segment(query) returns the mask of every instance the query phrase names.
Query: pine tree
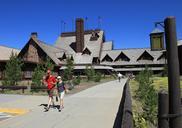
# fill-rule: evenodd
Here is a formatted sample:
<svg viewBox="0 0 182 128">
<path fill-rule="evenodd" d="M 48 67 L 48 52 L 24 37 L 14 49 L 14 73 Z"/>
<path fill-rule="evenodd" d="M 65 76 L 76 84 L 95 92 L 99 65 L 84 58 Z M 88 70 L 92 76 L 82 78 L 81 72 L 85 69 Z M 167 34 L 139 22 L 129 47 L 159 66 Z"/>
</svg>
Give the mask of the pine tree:
<svg viewBox="0 0 182 128">
<path fill-rule="evenodd" d="M 14 54 L 12 50 L 12 52 L 10 58 L 5 67 L 5 77 L 3 81 L 3 85 L 17 85 L 18 83 L 18 81 L 20 81 L 22 77 L 21 68 L 23 64 L 17 56 L 17 54 Z"/>
<path fill-rule="evenodd" d="M 94 68 L 92 66 L 88 67 L 90 66 L 86 66 L 85 73 L 87 77 L 87 81 L 94 80 L 95 74 L 96 74 Z"/>
<path fill-rule="evenodd" d="M 54 66 L 54 65 L 51 61 L 51 59 L 47 56 L 45 61 L 44 64 L 38 64 L 36 68 L 35 67 L 34 72 L 32 76 L 32 81 L 33 85 L 40 86 L 42 85 L 42 81 L 43 77 L 48 69 L 51 70 L 53 70 Z"/>
<path fill-rule="evenodd" d="M 74 70 L 73 60 L 71 58 L 67 58 L 66 61 L 66 69 L 64 70 L 63 79 L 63 80 L 68 81 L 70 81 L 72 79 L 73 75 L 73 68 Z"/>
<path fill-rule="evenodd" d="M 47 55 L 46 60 L 44 64 L 45 69 L 43 70 L 47 71 L 48 69 L 52 71 L 53 70 L 55 65 L 54 65 L 51 60 Z"/>
<path fill-rule="evenodd" d="M 34 70 L 34 72 L 32 76 L 32 81 L 33 85 L 40 86 L 42 85 L 42 81 L 41 81 L 45 73 L 45 71 L 43 70 L 45 70 L 43 66 L 41 65 L 37 65 L 37 66 Z"/>
</svg>

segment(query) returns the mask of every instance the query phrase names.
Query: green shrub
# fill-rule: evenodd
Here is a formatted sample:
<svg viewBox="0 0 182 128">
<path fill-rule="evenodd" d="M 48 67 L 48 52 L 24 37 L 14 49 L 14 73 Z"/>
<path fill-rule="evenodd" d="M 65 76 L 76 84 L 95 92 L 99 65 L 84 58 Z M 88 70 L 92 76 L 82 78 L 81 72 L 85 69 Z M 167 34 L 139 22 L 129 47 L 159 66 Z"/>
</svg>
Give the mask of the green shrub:
<svg viewBox="0 0 182 128">
<path fill-rule="evenodd" d="M 147 123 L 145 119 L 146 118 L 142 118 L 144 117 L 139 113 L 135 112 L 133 112 L 134 124 L 134 128 L 148 128 Z"/>
<path fill-rule="evenodd" d="M 11 85 L 9 86 L 13 85 L 17 85 L 18 83 L 19 80 L 20 82 L 22 75 L 21 68 L 23 64 L 19 58 L 18 57 L 16 53 L 15 55 L 12 51 L 9 61 L 6 63 L 5 70 L 5 77 L 2 83 L 4 85 Z"/>
<path fill-rule="evenodd" d="M 79 85 L 81 80 L 80 77 L 81 76 L 76 76 L 78 77 L 74 78 L 72 82 L 73 82 L 73 85 Z"/>
<path fill-rule="evenodd" d="M 137 77 L 136 78 L 136 79 L 139 84 L 139 86 L 137 90 L 136 91 L 136 96 L 138 100 L 142 103 L 142 108 L 143 110 L 142 117 L 147 121 L 155 126 L 156 126 L 157 120 L 157 93 L 152 84 L 153 82 L 151 78 L 152 77 L 152 73 L 146 66 L 145 70 L 141 71 Z"/>
<path fill-rule="evenodd" d="M 95 71 L 93 67 L 92 66 L 88 67 L 90 66 L 86 66 L 85 73 L 87 77 L 87 81 L 95 80 L 94 79 L 95 75 Z"/>
<path fill-rule="evenodd" d="M 43 85 L 42 84 L 42 79 L 44 75 L 45 74 L 44 69 L 42 65 L 37 65 L 37 66 L 34 70 L 34 72 L 32 76 L 32 85 L 39 86 Z"/>
<path fill-rule="evenodd" d="M 71 58 L 67 58 L 66 61 L 66 69 L 64 71 L 63 77 L 63 81 L 70 81 L 72 79 L 73 73 L 74 68 L 73 61 Z"/>
<path fill-rule="evenodd" d="M 99 72 L 98 71 L 95 75 L 94 81 L 96 82 L 100 82 L 101 78 L 101 73 Z"/>
</svg>

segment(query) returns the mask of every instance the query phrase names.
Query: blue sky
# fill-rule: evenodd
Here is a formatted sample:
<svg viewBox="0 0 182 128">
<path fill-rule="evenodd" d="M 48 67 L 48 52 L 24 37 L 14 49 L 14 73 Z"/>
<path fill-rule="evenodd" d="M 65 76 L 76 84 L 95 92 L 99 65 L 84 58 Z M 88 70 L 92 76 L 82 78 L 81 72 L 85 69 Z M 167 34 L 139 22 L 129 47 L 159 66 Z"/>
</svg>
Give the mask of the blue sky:
<svg viewBox="0 0 182 128">
<path fill-rule="evenodd" d="M 84 18 L 88 17 L 87 25 L 86 28 L 91 29 L 98 28 L 98 19 L 99 15 L 102 18 L 101 27 L 105 32 L 106 40 L 114 40 L 114 49 L 127 48 L 137 48 L 148 47 L 150 46 L 149 37 L 150 32 L 154 29 L 154 22 L 158 21 L 162 21 L 168 16 L 175 16 L 176 18 L 177 33 L 178 39 L 182 39 L 182 13 L 181 15 L 182 1 L 180 0 L 0 0 L 0 45 L 3 45 L 20 49 L 26 44 L 30 36 L 30 32 L 38 32 L 38 36 L 40 40 L 44 41 L 50 44 L 54 44 L 63 29 L 60 21 L 66 21 L 65 31 L 72 31 L 74 27 L 73 24 L 73 20 L 78 17 Z"/>
</svg>

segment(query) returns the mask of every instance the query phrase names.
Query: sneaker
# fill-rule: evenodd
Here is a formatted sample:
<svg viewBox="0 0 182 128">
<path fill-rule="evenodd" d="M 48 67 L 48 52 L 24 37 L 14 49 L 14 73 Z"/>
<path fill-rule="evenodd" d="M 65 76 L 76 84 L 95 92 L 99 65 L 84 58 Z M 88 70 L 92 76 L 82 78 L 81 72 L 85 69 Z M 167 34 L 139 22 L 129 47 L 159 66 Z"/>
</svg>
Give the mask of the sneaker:
<svg viewBox="0 0 182 128">
<path fill-rule="evenodd" d="M 60 112 L 61 112 L 61 109 L 57 110 Z"/>
<path fill-rule="evenodd" d="M 49 110 L 50 109 L 46 107 L 44 112 L 48 112 Z"/>
</svg>

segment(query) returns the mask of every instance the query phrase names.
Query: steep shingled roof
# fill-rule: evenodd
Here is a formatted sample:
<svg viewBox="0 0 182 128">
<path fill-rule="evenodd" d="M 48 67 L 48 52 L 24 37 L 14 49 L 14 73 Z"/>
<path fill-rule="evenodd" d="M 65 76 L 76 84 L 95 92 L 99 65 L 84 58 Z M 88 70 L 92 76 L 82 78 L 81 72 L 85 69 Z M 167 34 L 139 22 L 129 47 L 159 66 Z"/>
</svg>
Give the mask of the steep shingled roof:
<svg viewBox="0 0 182 128">
<path fill-rule="evenodd" d="M 97 40 L 90 41 L 90 39 L 92 35 L 93 34 L 85 34 L 84 37 L 84 50 L 87 47 L 91 52 L 91 56 L 94 57 L 98 57 L 100 56 L 100 52 L 103 39 L 103 31 L 98 31 L 97 33 L 99 36 Z M 76 42 L 76 36 L 74 35 L 71 35 L 67 36 L 59 36 L 55 44 L 55 46 L 66 50 L 70 53 L 68 54 L 75 54 L 75 51 L 69 46 L 73 43 Z"/>
<path fill-rule="evenodd" d="M 66 51 L 66 50 L 52 46 L 49 45 L 42 41 L 38 40 L 34 38 L 32 38 L 42 49 L 55 63 L 55 64 L 59 65 L 61 62 L 58 58 L 58 54 L 62 54 L 63 55 Z"/>
<path fill-rule="evenodd" d="M 107 41 L 109 42 L 105 42 L 102 44 L 102 48 L 103 52 L 105 50 L 112 50 L 113 48 L 113 42 L 111 41 Z"/>
<path fill-rule="evenodd" d="M 4 46 L 0 46 L 0 60 L 6 61 L 9 60 L 10 57 L 12 52 L 17 54 L 18 55 L 20 51 L 20 50 L 17 49 Z"/>
<path fill-rule="evenodd" d="M 160 57 L 161 56 L 163 52 L 161 51 L 151 51 L 151 49 L 149 48 L 138 48 L 134 49 L 128 49 L 114 50 L 102 51 L 101 56 L 101 61 L 105 56 L 107 53 L 114 61 L 118 55 L 122 52 L 131 60 L 127 62 L 128 61 L 111 62 L 113 63 L 107 62 L 103 62 L 100 64 L 115 65 L 133 65 L 148 64 L 164 64 L 164 61 L 162 60 L 157 60 L 159 56 Z M 146 61 L 148 60 L 142 61 L 137 61 L 137 59 L 146 51 L 154 58 L 153 61 Z"/>
<path fill-rule="evenodd" d="M 157 28 L 156 28 L 149 34 L 154 34 L 161 33 L 165 33 L 163 31 Z"/>
</svg>

